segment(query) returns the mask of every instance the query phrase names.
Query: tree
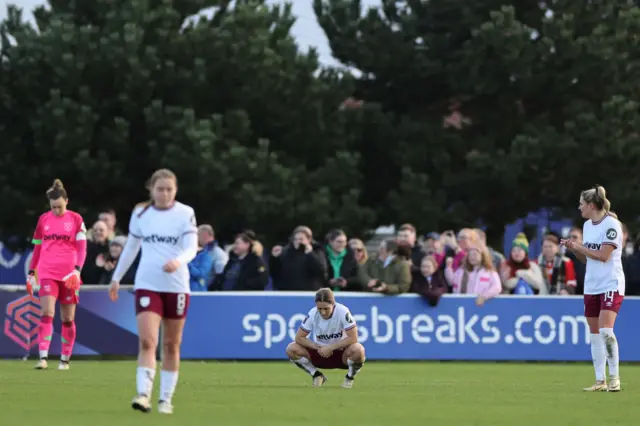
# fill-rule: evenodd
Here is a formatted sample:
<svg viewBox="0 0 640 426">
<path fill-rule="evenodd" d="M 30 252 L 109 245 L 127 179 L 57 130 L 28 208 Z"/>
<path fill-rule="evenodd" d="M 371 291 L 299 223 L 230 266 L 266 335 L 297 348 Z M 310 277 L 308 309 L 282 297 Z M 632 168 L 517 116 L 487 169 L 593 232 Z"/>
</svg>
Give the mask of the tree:
<svg viewBox="0 0 640 426">
<path fill-rule="evenodd" d="M 301 221 L 319 231 L 340 225 L 359 233 L 375 221 L 374 211 L 362 205 L 358 191 L 362 178 L 359 171 L 360 157 L 351 151 L 350 139 L 343 130 L 352 117 L 336 108 L 352 89 L 340 71 L 319 68 L 316 52 L 300 53 L 289 31 L 294 22 L 290 6 L 266 6 L 263 1 L 240 1 L 210 0 L 154 0 L 70 2 L 51 0 L 48 8 L 35 9 L 36 27 L 23 20 L 20 9 L 9 5 L 7 20 L 0 25 L 2 68 L 0 92 L 0 138 L 4 152 L 0 160 L 0 240 L 10 235 L 30 236 L 38 214 L 45 210 L 44 189 L 59 176 L 69 189 L 72 208 L 86 215 L 86 220 L 106 206 L 114 207 L 124 223 L 134 203 L 147 197 L 143 184 L 155 168 L 169 167 L 179 176 L 180 198 L 195 207 L 199 222 L 211 222 L 226 238 L 248 226 L 268 241 L 285 237 Z M 213 16 L 194 16 L 207 7 L 216 7 Z"/>
<path fill-rule="evenodd" d="M 383 114 L 392 114 L 397 155 L 391 158 L 378 155 L 379 167 L 385 160 L 390 181 L 385 189 L 391 208 L 383 217 L 409 218 L 422 228 L 483 224 L 496 229 L 540 207 L 558 207 L 566 214 L 574 213 L 579 191 L 599 182 L 609 189 L 617 212 L 628 219 L 638 214 L 638 193 L 633 176 L 640 157 L 637 128 L 640 123 L 638 104 L 640 9 L 627 1 L 589 2 L 570 0 L 507 5 L 498 0 L 461 1 L 439 0 L 381 1 L 380 7 L 363 11 L 358 0 L 313 0 L 316 14 L 337 60 L 360 71 L 354 93 L 367 104 L 378 104 Z M 367 201 L 379 188 L 367 186 L 363 191 Z M 363 166 L 365 183 L 375 177 Z"/>
</svg>

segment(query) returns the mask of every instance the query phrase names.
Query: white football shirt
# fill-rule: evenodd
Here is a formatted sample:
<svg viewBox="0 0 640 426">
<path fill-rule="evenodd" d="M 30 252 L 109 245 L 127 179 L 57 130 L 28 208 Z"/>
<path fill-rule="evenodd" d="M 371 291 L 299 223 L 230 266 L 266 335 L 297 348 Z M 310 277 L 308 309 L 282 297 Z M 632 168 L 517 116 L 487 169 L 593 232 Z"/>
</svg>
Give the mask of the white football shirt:
<svg viewBox="0 0 640 426">
<path fill-rule="evenodd" d="M 313 334 L 315 342 L 322 346 L 329 345 L 347 337 L 345 332 L 355 327 L 356 323 L 348 308 L 344 304 L 336 303 L 332 316 L 328 319 L 323 319 L 316 307 L 312 308 L 300 326 L 302 330 L 308 333 Z"/>
<path fill-rule="evenodd" d="M 617 291 L 621 295 L 625 295 L 625 278 L 623 270 L 621 258 L 622 254 L 622 231 L 620 222 L 616 219 L 607 215 L 600 222 L 594 223 L 590 220 L 586 222 L 583 227 L 583 246 L 589 249 L 598 250 L 604 245 L 609 245 L 615 247 L 607 263 L 596 260 L 587 257 L 585 280 L 584 281 L 584 294 L 594 295 Z"/>
<path fill-rule="evenodd" d="M 179 202 L 175 202 L 174 206 L 166 210 L 162 210 L 151 207 L 146 208 L 142 207 L 135 208 L 131 218 L 129 232 L 131 237 L 141 239 L 142 252 L 139 265 L 136 273 L 134 289 L 142 289 L 160 292 L 177 293 L 190 293 L 188 262 L 182 262 L 178 269 L 173 273 L 163 272 L 163 266 L 170 260 L 178 258 L 185 250 L 184 243 L 185 236 L 197 233 L 196 220 L 193 208 Z M 197 251 L 197 238 L 189 238 L 195 242 L 195 251 Z"/>
</svg>

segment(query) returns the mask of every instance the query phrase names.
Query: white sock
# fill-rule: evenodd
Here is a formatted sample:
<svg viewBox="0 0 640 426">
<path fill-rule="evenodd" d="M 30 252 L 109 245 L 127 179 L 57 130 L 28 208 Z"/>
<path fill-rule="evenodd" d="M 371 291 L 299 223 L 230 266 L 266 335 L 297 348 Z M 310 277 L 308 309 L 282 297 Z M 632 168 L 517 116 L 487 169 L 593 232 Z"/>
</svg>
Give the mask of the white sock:
<svg viewBox="0 0 640 426">
<path fill-rule="evenodd" d="M 362 367 L 364 363 L 356 363 L 350 359 L 347 360 L 348 370 L 348 376 L 352 378 L 354 378 Z"/>
<path fill-rule="evenodd" d="M 48 358 L 48 351 L 44 350 L 40 350 L 39 353 L 39 357 L 40 359 L 47 358 Z"/>
<path fill-rule="evenodd" d="M 293 363 L 300 368 L 312 376 L 318 371 L 308 359 L 304 357 L 302 357 L 297 360 L 292 360 Z"/>
<path fill-rule="evenodd" d="M 137 367 L 136 381 L 137 391 L 138 395 L 145 395 L 150 398 L 153 388 L 153 383 L 156 372 L 156 370 L 151 368 L 143 367 Z"/>
<path fill-rule="evenodd" d="M 604 342 L 600 334 L 591 334 L 591 351 L 595 373 L 596 379 L 598 381 L 604 381 L 606 372 L 606 356 Z"/>
<path fill-rule="evenodd" d="M 160 392 L 160 396 L 159 400 L 164 401 L 170 404 L 177 385 L 179 372 L 177 371 L 174 372 L 172 371 L 161 370 Z"/>
<path fill-rule="evenodd" d="M 609 367 L 609 374 L 612 376 L 619 376 L 619 352 L 618 343 L 616 337 L 612 328 L 600 328 L 600 334 L 602 338 L 605 349 L 607 360 Z"/>
</svg>

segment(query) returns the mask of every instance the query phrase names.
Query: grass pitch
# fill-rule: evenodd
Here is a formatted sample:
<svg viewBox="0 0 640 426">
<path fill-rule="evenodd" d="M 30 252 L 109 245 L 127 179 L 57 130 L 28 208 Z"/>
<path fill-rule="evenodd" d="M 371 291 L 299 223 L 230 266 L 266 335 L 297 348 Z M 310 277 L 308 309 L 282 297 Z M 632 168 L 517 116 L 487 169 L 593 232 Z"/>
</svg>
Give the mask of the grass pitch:
<svg viewBox="0 0 640 426">
<path fill-rule="evenodd" d="M 140 426 L 147 425 L 302 426 L 306 425 L 385 426 L 427 425 L 432 426 L 586 426 L 599 424 L 633 426 L 640 424 L 640 367 L 622 365 L 621 372 L 623 391 L 618 393 L 585 393 L 580 390 L 594 382 L 592 366 L 584 364 L 381 363 L 367 363 L 358 376 L 353 389 L 341 389 L 343 371 L 325 371 L 330 380 L 324 388 L 310 388 L 310 378 L 288 362 L 247 363 L 183 362 L 178 387 L 174 399 L 175 413 L 171 416 L 134 412 L 129 405 L 135 393 L 135 363 L 131 361 L 72 361 L 71 371 L 57 371 L 57 361 L 51 360 L 49 371 L 34 371 L 32 361 L 0 361 L 0 426 L 56 425 L 73 426 Z M 157 398 L 158 374 L 154 402 Z"/>
</svg>

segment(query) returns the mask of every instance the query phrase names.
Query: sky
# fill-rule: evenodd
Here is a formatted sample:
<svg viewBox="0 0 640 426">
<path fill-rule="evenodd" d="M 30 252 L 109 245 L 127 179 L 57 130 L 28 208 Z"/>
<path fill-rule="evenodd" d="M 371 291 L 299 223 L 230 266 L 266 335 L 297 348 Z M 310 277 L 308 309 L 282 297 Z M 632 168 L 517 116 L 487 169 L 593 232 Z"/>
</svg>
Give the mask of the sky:
<svg viewBox="0 0 640 426">
<path fill-rule="evenodd" d="M 316 47 L 320 57 L 320 62 L 325 65 L 335 65 L 336 61 L 332 57 L 326 38 L 323 32 L 318 25 L 312 7 L 313 0 L 293 0 L 293 11 L 298 19 L 293 29 L 293 33 L 302 49 L 305 50 L 310 46 Z M 15 4 L 24 9 L 26 16 L 29 16 L 26 11 L 32 11 L 34 7 L 46 3 L 42 0 L 0 0 L 0 20 L 6 18 L 6 8 L 8 4 Z M 376 6 L 380 4 L 380 0 L 360 0 L 364 10 L 369 6 Z M 275 4 L 285 2 L 282 0 L 267 0 L 267 3 Z"/>
</svg>

